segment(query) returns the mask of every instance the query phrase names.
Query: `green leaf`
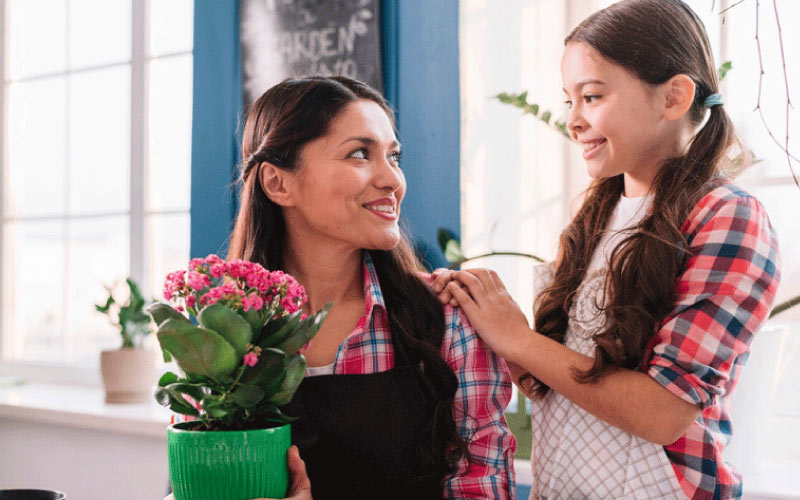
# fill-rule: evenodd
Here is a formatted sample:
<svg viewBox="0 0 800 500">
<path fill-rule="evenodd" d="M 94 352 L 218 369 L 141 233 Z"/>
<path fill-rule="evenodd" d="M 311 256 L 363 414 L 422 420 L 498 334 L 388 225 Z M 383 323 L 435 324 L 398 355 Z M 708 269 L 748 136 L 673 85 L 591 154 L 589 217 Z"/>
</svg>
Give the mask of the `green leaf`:
<svg viewBox="0 0 800 500">
<path fill-rule="evenodd" d="M 109 296 L 105 304 L 106 305 L 95 305 L 95 309 L 99 312 L 107 314 L 109 312 L 110 308 L 115 302 L 113 296 L 109 295 Z"/>
<path fill-rule="evenodd" d="M 540 119 L 544 122 L 544 123 L 549 124 L 550 120 L 552 116 L 552 113 L 548 110 L 543 113 Z"/>
<path fill-rule="evenodd" d="M 171 392 L 165 388 L 161 388 L 156 391 L 155 397 L 158 402 L 163 406 L 169 407 L 171 411 L 181 414 L 193 416 L 198 416 L 199 412 L 184 399 L 177 393 Z"/>
<path fill-rule="evenodd" d="M 265 321 L 264 317 L 269 317 L 272 315 L 266 314 L 262 315 L 262 311 L 256 311 L 255 309 L 251 309 L 247 311 L 242 313 L 243 317 L 247 322 L 250 326 L 253 332 L 259 332 L 264 326 Z"/>
<path fill-rule="evenodd" d="M 465 259 L 460 243 L 457 240 L 453 239 L 448 241 L 444 251 L 445 257 L 449 262 L 454 263 L 459 263 L 464 261 Z"/>
<path fill-rule="evenodd" d="M 161 326 L 165 322 L 170 319 L 181 320 L 191 325 L 191 322 L 184 315 L 167 304 L 163 303 L 155 303 L 147 308 L 147 311 L 152 317 L 157 326 Z"/>
<path fill-rule="evenodd" d="M 213 304 L 204 308 L 199 314 L 197 319 L 202 326 L 219 334 L 224 338 L 235 348 L 237 355 L 241 358 L 247 351 L 247 345 L 251 343 L 253 336 L 253 330 L 248 322 L 241 316 L 233 310 L 226 306 L 219 304 Z"/>
<path fill-rule="evenodd" d="M 260 408 L 259 412 L 261 417 L 267 421 L 280 423 L 282 424 L 294 422 L 298 418 L 285 415 L 280 409 L 276 407 L 271 404 L 264 408 Z"/>
<path fill-rule="evenodd" d="M 280 391 L 269 398 L 269 402 L 279 406 L 281 406 L 289 403 L 303 379 L 307 365 L 305 357 L 301 354 L 295 354 L 288 359 L 286 373 L 286 377 L 281 385 Z"/>
<path fill-rule="evenodd" d="M 260 347 L 265 348 L 274 347 L 282 343 L 291 336 L 293 332 L 297 329 L 300 323 L 302 315 L 302 311 L 298 311 L 294 313 L 271 321 L 262 329 Z"/>
<path fill-rule="evenodd" d="M 246 368 L 241 379 L 243 383 L 248 384 L 266 386 L 276 385 L 279 386 L 285 376 L 285 371 L 287 364 L 287 358 L 283 351 L 273 348 L 263 349 L 256 365 Z"/>
<path fill-rule="evenodd" d="M 162 356 L 163 360 L 165 363 L 169 363 L 172 361 L 172 357 L 168 351 L 162 349 Z"/>
<path fill-rule="evenodd" d="M 437 231 L 437 238 L 440 249 L 444 252 L 446 248 L 447 244 L 450 240 L 458 240 L 454 233 L 449 230 L 445 228 L 439 228 Z"/>
<path fill-rule="evenodd" d="M 254 406 L 260 402 L 265 396 L 265 391 L 261 387 L 254 385 L 242 384 L 229 396 L 229 400 L 242 406 L 249 407 Z"/>
<path fill-rule="evenodd" d="M 162 375 L 158 382 L 158 387 L 164 387 L 173 383 L 176 383 L 180 378 L 174 373 L 168 371 Z"/>
<path fill-rule="evenodd" d="M 293 354 L 304 345 L 308 343 L 316 334 L 323 323 L 328 313 L 333 305 L 330 301 L 321 310 L 302 321 L 297 329 L 283 342 L 276 347 L 281 350 L 288 356 Z"/>
<path fill-rule="evenodd" d="M 718 72 L 718 78 L 721 82 L 726 77 L 728 72 L 732 69 L 732 62 L 730 61 L 726 61 L 719 66 L 717 70 Z"/>
<path fill-rule="evenodd" d="M 162 348 L 170 353 L 183 371 L 188 374 L 203 376 L 218 380 L 228 378 L 239 364 L 240 359 L 235 350 L 227 340 L 212 330 L 196 327 L 187 321 L 172 319 L 168 319 L 161 326 L 157 333 L 157 337 Z"/>
</svg>

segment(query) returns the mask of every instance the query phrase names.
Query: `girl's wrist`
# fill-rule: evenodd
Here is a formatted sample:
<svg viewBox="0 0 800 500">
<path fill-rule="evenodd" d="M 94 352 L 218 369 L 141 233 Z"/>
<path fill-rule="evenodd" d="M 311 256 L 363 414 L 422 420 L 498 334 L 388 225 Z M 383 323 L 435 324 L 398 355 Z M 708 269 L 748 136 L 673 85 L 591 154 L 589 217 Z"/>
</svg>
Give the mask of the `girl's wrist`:
<svg viewBox="0 0 800 500">
<path fill-rule="evenodd" d="M 503 352 L 498 353 L 506 360 L 522 366 L 530 348 L 532 336 L 537 334 L 525 325 L 519 327 L 517 331 L 515 331 L 513 336 L 509 336 L 514 339 L 513 341 L 508 343 Z"/>
</svg>

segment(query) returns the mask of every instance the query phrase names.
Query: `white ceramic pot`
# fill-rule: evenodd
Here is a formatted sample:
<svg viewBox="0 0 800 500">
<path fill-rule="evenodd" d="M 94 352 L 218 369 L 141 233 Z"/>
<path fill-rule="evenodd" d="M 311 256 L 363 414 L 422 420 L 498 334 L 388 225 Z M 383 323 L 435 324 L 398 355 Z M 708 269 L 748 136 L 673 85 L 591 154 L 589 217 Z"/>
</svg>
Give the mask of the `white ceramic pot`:
<svg viewBox="0 0 800 500">
<path fill-rule="evenodd" d="M 105 391 L 105 402 L 110 403 L 139 403 L 153 400 L 153 387 L 157 378 L 156 363 L 157 357 L 155 351 L 150 349 L 122 348 L 120 349 L 102 351 L 100 357 L 101 372 Z"/>
</svg>

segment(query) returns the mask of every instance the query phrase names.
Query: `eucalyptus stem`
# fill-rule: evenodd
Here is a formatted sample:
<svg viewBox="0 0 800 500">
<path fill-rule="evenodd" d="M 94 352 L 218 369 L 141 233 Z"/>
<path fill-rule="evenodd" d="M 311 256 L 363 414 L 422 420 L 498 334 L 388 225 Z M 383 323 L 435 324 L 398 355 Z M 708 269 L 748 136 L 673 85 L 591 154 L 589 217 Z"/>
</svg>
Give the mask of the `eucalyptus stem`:
<svg viewBox="0 0 800 500">
<path fill-rule="evenodd" d="M 506 252 L 492 252 L 470 257 L 465 258 L 457 262 L 452 263 L 447 269 L 454 269 L 459 266 L 466 262 L 482 258 L 494 256 L 514 256 L 528 258 L 541 263 L 545 262 L 543 259 L 535 255 L 526 253 L 505 251 Z"/>
<path fill-rule="evenodd" d="M 795 306 L 800 305 L 800 295 L 799 295 L 781 303 L 774 307 L 769 316 L 769 319 L 771 319 L 777 315 Z"/>
</svg>

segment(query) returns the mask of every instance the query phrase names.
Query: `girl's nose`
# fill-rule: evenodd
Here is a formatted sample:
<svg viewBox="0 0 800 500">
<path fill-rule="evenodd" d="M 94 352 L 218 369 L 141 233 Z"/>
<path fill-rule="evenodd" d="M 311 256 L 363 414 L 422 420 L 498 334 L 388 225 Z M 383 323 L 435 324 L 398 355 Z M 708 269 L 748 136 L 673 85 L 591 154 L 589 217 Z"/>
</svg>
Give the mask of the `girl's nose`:
<svg viewBox="0 0 800 500">
<path fill-rule="evenodd" d="M 582 115 L 579 105 L 575 105 L 570 110 L 567 119 L 567 129 L 570 133 L 573 139 L 577 139 L 577 135 L 581 132 L 586 130 L 587 124 Z"/>
</svg>

